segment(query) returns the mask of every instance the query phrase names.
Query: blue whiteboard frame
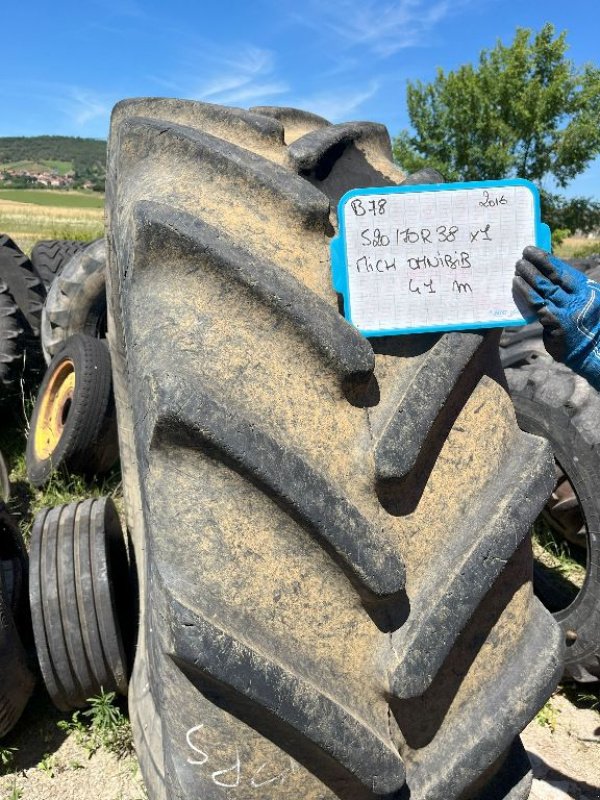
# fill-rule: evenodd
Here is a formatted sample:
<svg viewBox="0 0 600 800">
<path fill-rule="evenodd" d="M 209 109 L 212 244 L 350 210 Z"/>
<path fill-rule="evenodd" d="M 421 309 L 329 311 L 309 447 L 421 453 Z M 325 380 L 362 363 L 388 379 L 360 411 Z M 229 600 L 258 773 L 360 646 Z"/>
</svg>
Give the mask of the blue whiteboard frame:
<svg viewBox="0 0 600 800">
<path fill-rule="evenodd" d="M 361 188 L 348 191 L 339 199 L 337 211 L 339 227 L 339 233 L 330 244 L 333 289 L 344 297 L 344 312 L 346 320 L 354 325 L 350 311 L 350 295 L 347 256 L 345 244 L 346 240 L 345 221 L 343 210 L 346 203 L 355 196 L 462 190 L 469 189 L 482 189 L 522 186 L 530 190 L 534 198 L 535 240 L 534 245 L 551 252 L 551 233 L 549 227 L 541 221 L 540 195 L 536 186 L 528 180 L 516 178 L 510 179 L 401 186 L 390 186 Z M 492 320 L 476 323 L 440 325 L 371 331 L 357 328 L 364 336 L 370 338 L 394 335 L 400 335 L 457 330 L 470 330 L 503 327 L 519 327 L 535 321 L 536 315 L 525 318 L 505 321 Z"/>
</svg>

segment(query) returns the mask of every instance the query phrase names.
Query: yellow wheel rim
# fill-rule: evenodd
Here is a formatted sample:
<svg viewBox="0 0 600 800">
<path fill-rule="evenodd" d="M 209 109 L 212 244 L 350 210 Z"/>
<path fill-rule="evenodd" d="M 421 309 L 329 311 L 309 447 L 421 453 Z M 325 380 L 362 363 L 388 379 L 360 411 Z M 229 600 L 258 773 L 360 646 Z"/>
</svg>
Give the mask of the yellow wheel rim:
<svg viewBox="0 0 600 800">
<path fill-rule="evenodd" d="M 41 461 L 48 459 L 55 450 L 62 436 L 72 402 L 75 388 L 75 371 L 73 362 L 69 359 L 64 359 L 54 372 L 40 400 L 39 410 L 36 427 L 34 434 L 34 448 L 36 458 Z"/>
</svg>

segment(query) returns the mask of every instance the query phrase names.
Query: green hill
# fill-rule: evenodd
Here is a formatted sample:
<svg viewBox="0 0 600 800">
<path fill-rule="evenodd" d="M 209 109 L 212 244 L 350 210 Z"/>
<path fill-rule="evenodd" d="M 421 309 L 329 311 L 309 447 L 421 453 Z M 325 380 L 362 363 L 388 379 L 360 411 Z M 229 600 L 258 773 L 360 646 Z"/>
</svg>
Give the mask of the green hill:
<svg viewBox="0 0 600 800">
<path fill-rule="evenodd" d="M 60 175 L 74 174 L 74 186 L 89 180 L 96 184 L 104 184 L 106 157 L 106 144 L 104 140 L 62 136 L 38 136 L 34 137 L 0 137 L 0 173 L 9 170 L 36 172 L 50 169 Z"/>
</svg>

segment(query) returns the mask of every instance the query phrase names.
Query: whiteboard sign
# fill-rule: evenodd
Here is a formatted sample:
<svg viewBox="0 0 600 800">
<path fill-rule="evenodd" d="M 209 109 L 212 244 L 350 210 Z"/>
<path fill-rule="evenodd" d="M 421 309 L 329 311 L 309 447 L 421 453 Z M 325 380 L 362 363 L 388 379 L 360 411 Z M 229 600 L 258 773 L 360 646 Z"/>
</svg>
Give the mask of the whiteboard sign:
<svg viewBox="0 0 600 800">
<path fill-rule="evenodd" d="M 534 244 L 550 250 L 550 231 L 540 220 L 539 194 L 536 187 L 528 181 L 514 180 L 360 189 L 350 191 L 341 198 L 338 208 L 340 234 L 331 244 L 334 289 L 343 295 L 346 318 L 366 336 L 523 325 L 532 320 L 522 314 L 513 298 L 512 283 L 516 263 L 525 247 Z"/>
</svg>

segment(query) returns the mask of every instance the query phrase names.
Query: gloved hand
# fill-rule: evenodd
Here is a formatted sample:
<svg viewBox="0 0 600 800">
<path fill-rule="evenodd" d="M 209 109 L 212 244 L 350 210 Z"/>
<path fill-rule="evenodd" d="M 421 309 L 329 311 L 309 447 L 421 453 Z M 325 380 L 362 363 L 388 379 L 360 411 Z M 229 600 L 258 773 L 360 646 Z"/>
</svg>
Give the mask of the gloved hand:
<svg viewBox="0 0 600 800">
<path fill-rule="evenodd" d="M 527 247 L 523 252 L 523 258 L 517 262 L 514 288 L 537 313 L 544 329 L 543 340 L 547 351 L 557 360 L 563 362 L 574 371 L 587 379 L 595 389 L 600 390 L 600 284 L 593 281 L 561 260 L 536 247 Z"/>
</svg>

